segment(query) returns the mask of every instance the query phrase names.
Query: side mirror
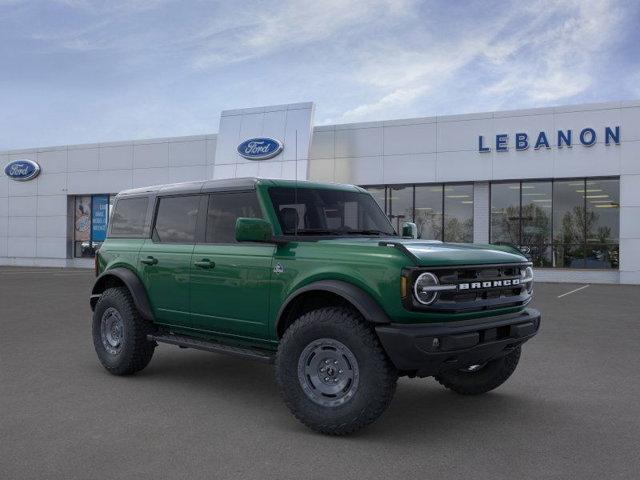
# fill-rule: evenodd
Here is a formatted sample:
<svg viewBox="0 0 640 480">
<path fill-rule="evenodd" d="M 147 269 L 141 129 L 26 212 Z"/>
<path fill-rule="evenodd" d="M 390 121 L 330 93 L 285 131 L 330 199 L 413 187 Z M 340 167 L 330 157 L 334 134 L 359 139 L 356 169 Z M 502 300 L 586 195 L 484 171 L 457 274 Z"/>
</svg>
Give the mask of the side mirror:
<svg viewBox="0 0 640 480">
<path fill-rule="evenodd" d="M 267 221 L 263 219 L 253 218 L 245 218 L 241 217 L 236 219 L 235 232 L 235 237 L 238 242 L 269 242 L 273 235 L 271 224 Z"/>
<path fill-rule="evenodd" d="M 409 237 L 415 239 L 419 238 L 418 237 L 417 225 L 415 223 L 409 222 L 404 222 L 402 225 L 402 231 L 401 233 L 403 237 Z"/>
</svg>

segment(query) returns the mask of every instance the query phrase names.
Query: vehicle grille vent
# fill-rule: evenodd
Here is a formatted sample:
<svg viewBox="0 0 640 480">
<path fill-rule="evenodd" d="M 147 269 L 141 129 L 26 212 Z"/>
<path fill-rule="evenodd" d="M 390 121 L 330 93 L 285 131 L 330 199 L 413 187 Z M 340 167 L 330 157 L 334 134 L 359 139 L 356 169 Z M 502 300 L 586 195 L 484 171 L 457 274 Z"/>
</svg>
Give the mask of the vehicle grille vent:
<svg viewBox="0 0 640 480">
<path fill-rule="evenodd" d="M 431 306 L 433 310 L 470 312 L 525 305 L 530 301 L 531 296 L 527 291 L 525 285 L 509 286 L 501 286 L 500 281 L 509 280 L 520 278 L 522 269 L 526 266 L 519 265 L 510 265 L 483 267 L 482 266 L 456 267 L 428 270 L 437 275 L 441 285 L 468 285 L 472 288 L 460 289 L 449 291 L 441 291 L 437 301 Z M 491 282 L 491 287 L 485 287 L 486 282 Z M 479 288 L 474 288 L 479 282 L 483 286 Z"/>
</svg>

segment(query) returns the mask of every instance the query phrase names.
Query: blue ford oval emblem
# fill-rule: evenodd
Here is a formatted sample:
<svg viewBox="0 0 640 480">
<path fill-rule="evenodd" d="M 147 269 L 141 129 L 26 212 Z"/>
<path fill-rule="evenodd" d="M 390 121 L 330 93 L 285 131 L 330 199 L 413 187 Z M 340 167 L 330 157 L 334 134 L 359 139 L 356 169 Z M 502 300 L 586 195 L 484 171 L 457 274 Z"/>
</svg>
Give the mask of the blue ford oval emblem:
<svg viewBox="0 0 640 480">
<path fill-rule="evenodd" d="M 278 140 L 270 138 L 254 138 L 245 141 L 238 146 L 237 149 L 238 153 L 243 157 L 252 160 L 262 160 L 274 157 L 280 153 L 283 149 L 283 144 Z"/>
<path fill-rule="evenodd" d="M 37 177 L 41 170 L 39 164 L 31 160 L 25 159 L 13 161 L 6 165 L 4 171 L 7 176 L 12 179 L 18 181 L 26 181 Z"/>
</svg>

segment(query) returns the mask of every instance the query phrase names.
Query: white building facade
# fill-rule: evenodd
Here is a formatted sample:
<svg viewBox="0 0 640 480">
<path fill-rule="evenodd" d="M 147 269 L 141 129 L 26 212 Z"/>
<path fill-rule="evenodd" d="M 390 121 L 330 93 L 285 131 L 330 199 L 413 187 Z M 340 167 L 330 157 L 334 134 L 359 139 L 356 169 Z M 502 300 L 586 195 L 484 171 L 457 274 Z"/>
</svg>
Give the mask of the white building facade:
<svg viewBox="0 0 640 480">
<path fill-rule="evenodd" d="M 314 103 L 305 103 L 225 111 L 221 114 L 218 134 L 30 149 L 0 152 L 0 164 L 6 166 L 0 178 L 0 265 L 92 266 L 92 255 L 103 239 L 113 196 L 119 191 L 135 187 L 192 180 L 253 176 L 360 184 L 371 191 L 396 227 L 409 220 L 416 223 L 422 238 L 475 243 L 509 243 L 517 246 L 535 263 L 540 280 L 640 284 L 640 100 L 609 103 L 334 125 L 314 126 Z M 260 161 L 238 148 L 242 144 L 263 145 L 265 141 L 281 147 L 268 158 Z"/>
</svg>

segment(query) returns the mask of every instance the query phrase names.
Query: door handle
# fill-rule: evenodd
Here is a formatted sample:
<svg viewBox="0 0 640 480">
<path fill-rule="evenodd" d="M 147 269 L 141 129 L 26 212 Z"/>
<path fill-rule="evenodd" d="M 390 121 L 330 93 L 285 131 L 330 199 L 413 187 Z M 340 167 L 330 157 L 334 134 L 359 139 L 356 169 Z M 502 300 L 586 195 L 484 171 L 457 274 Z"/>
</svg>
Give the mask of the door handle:
<svg viewBox="0 0 640 480">
<path fill-rule="evenodd" d="M 205 258 L 199 261 L 195 261 L 194 264 L 197 267 L 206 269 L 215 267 L 215 263 L 210 260 Z"/>
<path fill-rule="evenodd" d="M 140 260 L 141 263 L 148 265 L 154 265 L 158 263 L 158 259 L 152 256 L 148 256 L 145 258 Z"/>
</svg>

